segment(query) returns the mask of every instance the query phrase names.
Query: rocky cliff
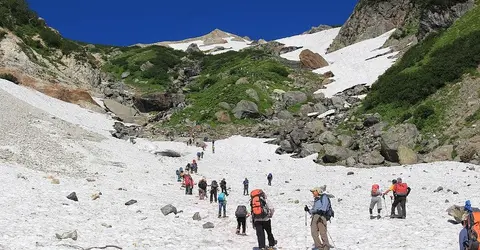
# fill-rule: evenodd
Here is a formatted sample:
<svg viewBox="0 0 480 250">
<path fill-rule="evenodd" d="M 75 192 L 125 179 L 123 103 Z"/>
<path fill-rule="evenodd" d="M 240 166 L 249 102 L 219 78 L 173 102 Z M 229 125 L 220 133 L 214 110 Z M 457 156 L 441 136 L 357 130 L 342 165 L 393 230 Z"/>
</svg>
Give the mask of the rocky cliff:
<svg viewBox="0 0 480 250">
<path fill-rule="evenodd" d="M 366 0 L 360 0 L 348 20 L 342 27 L 339 34 L 331 45 L 328 51 L 331 52 L 364 40 L 376 37 L 394 28 L 399 29 L 395 35 L 398 38 L 403 38 L 409 36 L 415 36 L 422 39 L 431 32 L 449 27 L 452 23 L 474 6 L 474 0 L 450 0 L 444 1 L 414 0 L 384 0 L 380 1 Z"/>
</svg>

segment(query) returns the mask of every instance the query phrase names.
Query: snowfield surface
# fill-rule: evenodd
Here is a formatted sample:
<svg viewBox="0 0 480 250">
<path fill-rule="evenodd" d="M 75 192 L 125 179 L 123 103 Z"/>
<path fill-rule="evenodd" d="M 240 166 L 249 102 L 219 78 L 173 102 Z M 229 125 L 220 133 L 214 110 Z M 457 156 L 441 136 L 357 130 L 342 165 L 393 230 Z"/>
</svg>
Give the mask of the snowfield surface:
<svg viewBox="0 0 480 250">
<path fill-rule="evenodd" d="M 360 42 L 349 46 L 331 53 L 326 54 L 327 49 L 333 41 L 340 29 L 338 28 L 311 34 L 302 35 L 276 40 L 289 46 L 305 46 L 301 49 L 297 50 L 282 55 L 285 59 L 299 61 L 300 52 L 305 49 L 309 49 L 325 58 L 330 65 L 314 71 L 316 73 L 322 74 L 329 71 L 333 72 L 335 76 L 332 78 L 335 82 L 328 84 L 325 89 L 320 89 L 315 93 L 324 93 L 326 97 L 331 97 L 338 93 L 356 85 L 361 84 L 371 85 L 396 61 L 393 57 L 399 52 L 392 52 L 390 48 L 381 48 L 388 39 L 394 30 L 388 32 L 378 37 Z"/>
<path fill-rule="evenodd" d="M 212 54 L 216 54 L 223 53 L 229 51 L 238 51 L 244 48 L 249 47 L 249 42 L 245 40 L 243 41 L 234 41 L 235 37 L 231 37 L 227 38 L 223 38 L 227 41 L 227 43 L 223 43 L 208 45 L 204 45 L 204 41 L 200 40 L 198 40 L 182 43 L 175 43 L 167 44 L 174 49 L 186 51 L 190 44 L 194 43 L 198 45 L 199 49 L 202 51 L 207 51 L 220 46 L 225 48 L 225 50 L 220 50 L 212 53 Z"/>
<path fill-rule="evenodd" d="M 258 244 L 251 223 L 247 223 L 247 236 L 235 236 L 236 220 L 233 213 L 238 204 L 248 205 L 249 197 L 242 195 L 243 188 L 242 181 L 246 176 L 250 181 L 250 189 L 263 188 L 276 209 L 272 220 L 273 232 L 281 249 L 304 249 L 312 245 L 309 226 L 305 226 L 303 206 L 313 204 L 310 189 L 316 186 L 327 185 L 327 191 L 336 196 L 331 201 L 336 214 L 328 227 L 337 249 L 420 249 L 457 249 L 458 233 L 461 227 L 447 222 L 449 218 L 445 210 L 453 204 L 462 204 L 469 198 L 476 207 L 480 202 L 478 171 L 464 170 L 470 165 L 450 162 L 384 168 L 360 169 L 317 165 L 313 163 L 314 155 L 303 159 L 295 159 L 274 153 L 276 146 L 263 143 L 264 140 L 235 136 L 215 143 L 216 153 L 212 155 L 210 143 L 199 165 L 198 175 L 193 175 L 196 183 L 204 175 L 210 185 L 211 180 L 225 178 L 230 189 L 227 206 L 227 218 L 217 218 L 218 205 L 197 198 L 198 189 L 195 185 L 193 196 L 186 196 L 175 176 L 175 170 L 186 165 L 200 149 L 177 142 L 153 142 L 141 139 L 134 144 L 108 136 L 104 131 L 114 123 L 109 118 L 45 96 L 37 92 L 0 80 L 0 112 L 2 116 L 0 142 L 0 204 L 2 208 L 0 215 L 0 250 L 23 249 L 68 250 L 75 246 L 88 247 L 114 245 L 127 249 L 249 249 Z M 377 182 L 383 189 L 387 188 L 391 180 L 400 176 L 413 188 L 407 201 L 407 220 L 390 219 L 370 220 L 368 213 L 370 186 Z M 55 156 L 60 160 L 70 160 L 56 154 L 79 155 L 70 161 L 84 172 L 79 173 L 72 167 L 59 172 L 55 162 L 39 160 L 35 162 L 36 168 L 18 161 L 17 155 L 35 158 L 34 152 L 42 152 L 42 159 Z M 178 158 L 157 157 L 152 152 L 166 149 L 176 150 L 184 156 Z M 57 240 L 54 234 L 78 230 L 78 240 Z M 159 209 L 168 204 L 176 206 L 182 213 L 164 216 Z M 34 129 L 38 140 L 25 140 L 17 130 Z M 53 139 L 59 143 L 56 149 L 42 151 Z M 457 191 L 458 195 L 445 191 L 433 193 L 438 186 Z M 65 197 L 75 191 L 80 201 L 74 202 Z M 266 175 L 273 172 L 272 186 L 267 186 Z M 207 222 L 215 223 L 214 229 L 203 229 L 202 225 Z M 203 219 L 195 222 L 191 216 L 198 211 Z M 91 194 L 102 192 L 100 199 L 92 200 Z M 59 178 L 60 184 L 52 184 L 48 177 Z M 139 202 L 129 206 L 123 204 L 133 198 Z M 347 176 L 347 171 L 354 171 L 354 175 Z M 391 204 L 387 197 L 387 208 Z"/>
</svg>

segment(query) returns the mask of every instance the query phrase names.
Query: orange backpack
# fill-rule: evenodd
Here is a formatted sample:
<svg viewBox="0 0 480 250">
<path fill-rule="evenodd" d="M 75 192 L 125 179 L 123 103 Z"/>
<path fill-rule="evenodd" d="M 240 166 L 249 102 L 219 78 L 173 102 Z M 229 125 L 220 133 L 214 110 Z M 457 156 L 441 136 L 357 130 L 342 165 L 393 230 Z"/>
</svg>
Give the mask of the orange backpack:
<svg viewBox="0 0 480 250">
<path fill-rule="evenodd" d="M 396 184 L 395 184 L 394 188 L 394 192 L 398 195 L 407 195 L 408 190 L 408 186 L 407 183 L 398 183 Z"/>
<path fill-rule="evenodd" d="M 373 196 L 378 196 L 380 195 L 378 191 L 379 191 L 379 186 L 378 184 L 374 184 L 372 185 L 371 194 Z"/>
<path fill-rule="evenodd" d="M 264 191 L 260 189 L 256 189 L 250 192 L 252 193 L 250 194 L 251 198 L 251 211 L 253 219 L 258 218 L 265 218 L 268 214 L 268 208 L 266 204 Z"/>
<path fill-rule="evenodd" d="M 467 222 L 468 235 L 470 250 L 475 250 L 480 249 L 479 245 L 480 243 L 480 212 L 471 212 L 468 217 Z"/>
</svg>

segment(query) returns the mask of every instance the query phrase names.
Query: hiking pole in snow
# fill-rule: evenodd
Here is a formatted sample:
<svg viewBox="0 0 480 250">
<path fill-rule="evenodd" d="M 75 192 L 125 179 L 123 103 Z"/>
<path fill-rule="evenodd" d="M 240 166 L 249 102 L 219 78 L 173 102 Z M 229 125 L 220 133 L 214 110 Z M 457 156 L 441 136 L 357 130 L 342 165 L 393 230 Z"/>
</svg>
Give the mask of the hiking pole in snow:
<svg viewBox="0 0 480 250">
<path fill-rule="evenodd" d="M 307 240 L 308 235 L 307 237 L 308 233 L 307 220 L 307 211 L 305 211 L 305 225 L 307 232 L 305 235 L 305 246 L 307 246 L 308 242 L 307 244 L 308 238 Z M 307 249 L 310 249 L 310 247 L 307 247 Z"/>
<path fill-rule="evenodd" d="M 327 233 L 329 237 L 332 242 L 333 246 L 333 248 L 337 248 L 336 247 L 335 243 L 328 230 L 327 229 Z"/>
</svg>

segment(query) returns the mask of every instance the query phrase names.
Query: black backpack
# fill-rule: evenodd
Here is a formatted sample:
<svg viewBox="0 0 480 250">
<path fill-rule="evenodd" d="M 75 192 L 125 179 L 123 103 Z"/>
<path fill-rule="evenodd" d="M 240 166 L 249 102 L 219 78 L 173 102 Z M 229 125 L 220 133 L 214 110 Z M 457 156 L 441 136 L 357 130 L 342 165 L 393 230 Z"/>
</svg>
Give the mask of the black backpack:
<svg viewBox="0 0 480 250">
<path fill-rule="evenodd" d="M 238 205 L 235 214 L 236 217 L 246 217 L 248 213 L 247 210 L 246 206 L 242 205 Z"/>
<path fill-rule="evenodd" d="M 211 187 L 214 189 L 218 188 L 218 185 L 216 181 L 214 180 L 213 182 L 212 180 Z"/>
<path fill-rule="evenodd" d="M 207 187 L 207 183 L 204 181 L 200 181 L 198 185 L 198 187 L 202 189 L 206 189 Z"/>
<path fill-rule="evenodd" d="M 331 205 L 331 203 L 330 198 L 326 194 L 322 194 L 322 196 L 325 195 L 327 198 L 329 204 L 326 211 L 325 210 L 325 214 L 323 216 L 327 219 L 325 220 L 330 221 L 331 218 L 334 217 L 334 211 Z M 324 197 L 320 197 L 322 198 Z"/>
</svg>

